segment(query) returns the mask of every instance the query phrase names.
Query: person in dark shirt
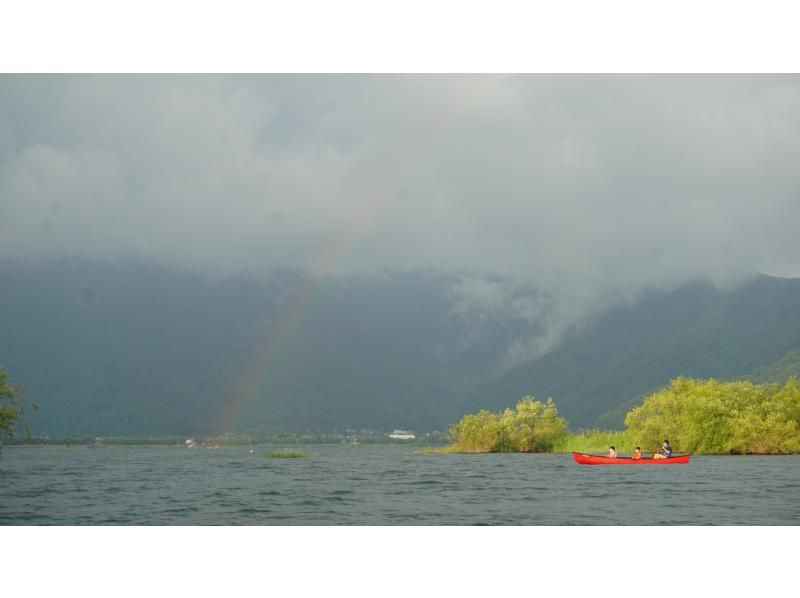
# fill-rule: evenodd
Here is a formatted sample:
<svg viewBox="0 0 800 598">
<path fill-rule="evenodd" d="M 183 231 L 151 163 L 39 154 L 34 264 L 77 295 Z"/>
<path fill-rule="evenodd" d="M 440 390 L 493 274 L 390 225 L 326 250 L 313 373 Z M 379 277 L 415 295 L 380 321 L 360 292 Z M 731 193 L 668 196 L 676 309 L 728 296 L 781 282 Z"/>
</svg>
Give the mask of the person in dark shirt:
<svg viewBox="0 0 800 598">
<path fill-rule="evenodd" d="M 666 439 L 665 439 L 662 445 L 661 451 L 663 455 L 664 458 L 667 458 L 671 457 L 672 452 L 672 448 L 668 440 Z"/>
</svg>

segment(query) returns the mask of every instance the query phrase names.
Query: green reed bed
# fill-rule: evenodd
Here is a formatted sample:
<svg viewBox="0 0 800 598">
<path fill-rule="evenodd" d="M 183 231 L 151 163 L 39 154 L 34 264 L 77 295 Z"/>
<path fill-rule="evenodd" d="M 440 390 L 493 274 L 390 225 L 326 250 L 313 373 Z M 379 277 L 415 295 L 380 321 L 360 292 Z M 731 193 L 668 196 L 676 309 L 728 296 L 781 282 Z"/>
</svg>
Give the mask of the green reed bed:
<svg viewBox="0 0 800 598">
<path fill-rule="evenodd" d="M 551 451 L 556 453 L 571 452 L 601 454 L 606 454 L 611 446 L 615 446 L 618 453 L 632 453 L 635 447 L 634 443 L 628 439 L 628 434 L 624 431 L 610 431 L 590 430 L 577 434 L 572 434 L 563 436 L 552 443 Z"/>
<path fill-rule="evenodd" d="M 285 451 L 275 451 L 263 454 L 263 456 L 268 459 L 290 459 L 307 458 L 310 456 L 305 453 L 298 451 L 283 450 Z"/>
<path fill-rule="evenodd" d="M 451 446 L 447 446 L 445 447 L 426 447 L 415 451 L 415 454 L 422 455 L 428 455 L 451 454 L 461 454 L 455 447 Z"/>
<path fill-rule="evenodd" d="M 591 454 L 607 454 L 610 446 L 614 446 L 620 454 L 632 453 L 636 445 L 628 438 L 628 434 L 624 431 L 589 430 L 574 434 L 565 434 L 553 440 L 546 446 L 536 452 L 559 453 L 566 453 L 575 452 Z M 483 452 L 515 452 L 511 451 L 464 450 L 455 445 L 445 447 L 435 447 L 420 449 L 415 453 L 424 455 L 482 453 Z"/>
</svg>

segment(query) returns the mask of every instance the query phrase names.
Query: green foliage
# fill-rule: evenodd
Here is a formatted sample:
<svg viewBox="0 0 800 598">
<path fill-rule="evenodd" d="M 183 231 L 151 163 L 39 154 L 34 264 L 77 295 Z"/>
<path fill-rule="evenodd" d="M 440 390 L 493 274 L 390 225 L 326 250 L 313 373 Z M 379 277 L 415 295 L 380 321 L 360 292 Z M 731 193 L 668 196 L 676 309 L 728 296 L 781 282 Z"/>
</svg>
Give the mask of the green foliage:
<svg viewBox="0 0 800 598">
<path fill-rule="evenodd" d="M 606 454 L 610 446 L 615 446 L 619 454 L 632 453 L 636 445 L 629 438 L 627 432 L 622 431 L 589 430 L 576 434 L 563 435 L 552 444 L 552 452 L 561 453 L 577 452 L 581 453 Z"/>
<path fill-rule="evenodd" d="M 452 454 L 456 454 L 464 451 L 459 451 L 452 445 L 442 447 L 428 447 L 415 451 L 415 454 L 422 455 L 429 455 Z"/>
<path fill-rule="evenodd" d="M 792 377 L 783 386 L 776 384 L 756 385 L 748 381 L 721 382 L 711 379 L 704 381 L 678 377 L 666 388 L 648 397 L 642 405 L 630 411 L 625 421 L 630 438 L 645 450 L 657 448 L 664 439 L 668 438 L 676 452 L 715 454 L 767 454 L 800 452 L 800 382 Z"/>
<path fill-rule="evenodd" d="M 23 403 L 23 388 L 21 384 L 11 384 L 8 374 L 5 370 L 0 369 L 0 448 L 6 439 L 14 438 L 17 422 L 21 421 L 25 423 L 25 415 Z M 38 408 L 35 402 L 32 405 L 34 409 Z M 26 425 L 26 431 L 29 433 Z"/>
<path fill-rule="evenodd" d="M 266 453 L 262 456 L 269 459 L 285 459 L 306 458 L 309 456 L 303 452 L 295 451 L 291 451 L 285 450 L 283 451 L 275 451 L 268 453 Z"/>
<path fill-rule="evenodd" d="M 452 449 L 456 452 L 476 453 L 491 452 L 546 452 L 551 450 L 554 442 L 566 433 L 567 421 L 559 416 L 557 409 L 551 398 L 545 403 L 537 401 L 530 395 L 524 397 L 516 406 L 515 410 L 507 409 L 498 414 L 484 410 L 464 416 L 459 423 L 451 427 L 450 434 L 453 444 Z"/>
<path fill-rule="evenodd" d="M 515 410 L 507 409 L 499 414 L 484 410 L 464 416 L 461 421 L 450 429 L 452 447 L 434 452 L 560 452 L 605 453 L 612 444 L 621 453 L 631 453 L 639 445 L 644 453 L 658 452 L 664 439 L 669 438 L 675 452 L 698 454 L 773 454 L 800 453 L 800 380 L 791 377 L 784 385 L 776 384 L 757 385 L 747 381 L 720 382 L 714 379 L 702 380 L 681 377 L 673 380 L 670 386 L 652 394 L 639 406 L 630 411 L 625 419 L 627 431 L 588 430 L 575 435 L 567 433 L 567 422 L 559 416 L 551 398 L 544 404 L 528 396 L 518 403 Z"/>
</svg>

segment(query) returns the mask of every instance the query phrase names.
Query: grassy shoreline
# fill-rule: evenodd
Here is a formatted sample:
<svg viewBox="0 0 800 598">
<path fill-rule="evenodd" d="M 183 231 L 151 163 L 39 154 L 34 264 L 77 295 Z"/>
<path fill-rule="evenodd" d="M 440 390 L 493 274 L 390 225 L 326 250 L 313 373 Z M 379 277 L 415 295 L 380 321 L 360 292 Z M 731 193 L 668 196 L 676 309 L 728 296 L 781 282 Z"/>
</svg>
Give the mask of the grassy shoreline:
<svg viewBox="0 0 800 598">
<path fill-rule="evenodd" d="M 629 431 L 609 431 L 593 430 L 580 433 L 566 435 L 555 440 L 547 450 L 537 452 L 541 454 L 568 454 L 574 452 L 588 454 L 607 455 L 610 446 L 614 446 L 620 456 L 627 456 L 633 453 L 636 445 L 630 438 Z M 440 448 L 432 447 L 416 451 L 417 454 L 426 455 L 457 454 L 463 455 L 474 454 L 489 454 L 493 451 L 479 450 L 460 450 L 455 444 Z M 763 453 L 753 452 L 743 453 L 696 451 L 690 454 L 698 455 L 719 456 L 776 456 L 795 455 L 799 453 Z M 642 452 L 647 457 L 658 451 L 659 447 L 652 447 L 642 446 Z"/>
<path fill-rule="evenodd" d="M 593 431 L 566 435 L 554 440 L 547 450 L 536 452 L 558 454 L 576 452 L 583 453 L 606 454 L 610 446 L 615 446 L 619 454 L 633 453 L 635 446 L 627 437 L 627 431 Z M 417 451 L 418 454 L 487 454 L 493 451 L 481 450 L 462 450 L 456 444 L 439 448 L 431 447 Z M 526 452 L 524 451 L 510 451 L 515 453 Z"/>
<path fill-rule="evenodd" d="M 534 400 L 532 396 L 523 397 L 516 408 L 494 413 L 485 410 L 466 415 L 449 430 L 453 446 L 441 452 L 482 453 L 492 452 L 593 453 L 606 454 L 611 445 L 621 454 L 631 454 L 638 444 L 645 455 L 659 450 L 664 438 L 670 438 L 676 453 L 715 455 L 730 454 L 800 454 L 800 380 L 791 377 L 783 384 L 754 384 L 749 381 L 720 382 L 713 379 L 702 380 L 678 377 L 628 412 L 625 418 L 626 431 L 588 430 L 571 433 L 566 421 L 559 416 L 554 402 L 549 398 L 546 404 Z"/>
</svg>

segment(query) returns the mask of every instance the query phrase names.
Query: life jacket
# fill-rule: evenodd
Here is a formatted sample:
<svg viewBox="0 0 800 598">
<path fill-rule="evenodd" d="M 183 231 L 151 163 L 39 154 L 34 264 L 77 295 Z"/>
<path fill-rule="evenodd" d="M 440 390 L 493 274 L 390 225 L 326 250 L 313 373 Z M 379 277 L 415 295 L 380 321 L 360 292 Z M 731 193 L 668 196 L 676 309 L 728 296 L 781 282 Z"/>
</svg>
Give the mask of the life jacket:
<svg viewBox="0 0 800 598">
<path fill-rule="evenodd" d="M 665 445 L 667 446 L 662 447 L 662 451 L 666 457 L 670 457 L 672 452 L 672 447 L 669 445 Z"/>
<path fill-rule="evenodd" d="M 635 451 L 632 458 L 636 460 L 641 459 L 641 455 L 642 456 L 640 451 Z"/>
</svg>

